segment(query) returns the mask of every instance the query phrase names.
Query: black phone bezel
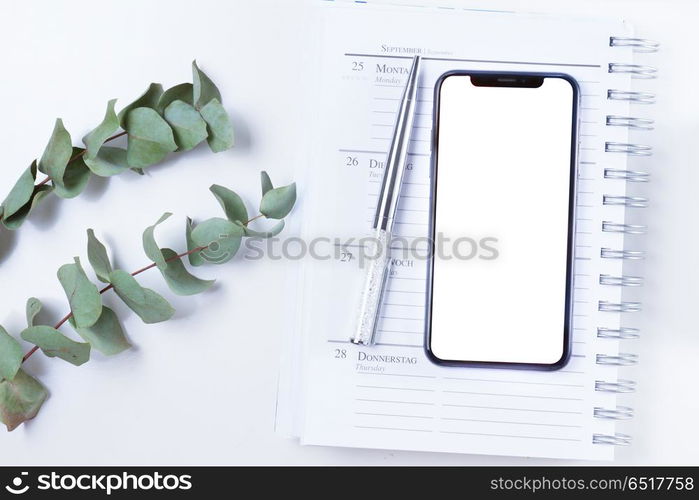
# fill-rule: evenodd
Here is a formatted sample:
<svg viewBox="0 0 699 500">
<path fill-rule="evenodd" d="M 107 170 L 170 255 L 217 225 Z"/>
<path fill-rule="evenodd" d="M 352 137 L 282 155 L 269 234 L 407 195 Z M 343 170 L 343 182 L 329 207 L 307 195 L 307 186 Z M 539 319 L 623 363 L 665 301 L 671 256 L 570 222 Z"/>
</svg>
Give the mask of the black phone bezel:
<svg viewBox="0 0 699 500">
<path fill-rule="evenodd" d="M 572 304 L 572 284 L 573 280 L 576 210 L 577 168 L 580 88 L 572 76 L 563 73 L 503 72 L 452 70 L 441 75 L 435 83 L 432 134 L 432 150 L 430 170 L 430 196 L 429 233 L 431 240 L 431 257 L 427 267 L 427 286 L 425 324 L 425 339 L 424 348 L 428 359 L 438 365 L 469 367 L 523 369 L 550 371 L 561 369 L 567 364 L 571 356 Z M 431 348 L 432 300 L 436 229 L 436 208 L 438 169 L 440 93 L 444 80 L 453 76 L 472 76 L 494 83 L 480 86 L 522 87 L 539 87 L 545 78 L 561 78 L 571 85 L 573 92 L 569 195 L 565 309 L 563 331 L 563 351 L 560 359 L 552 364 L 537 363 L 441 359 L 433 353 Z"/>
</svg>

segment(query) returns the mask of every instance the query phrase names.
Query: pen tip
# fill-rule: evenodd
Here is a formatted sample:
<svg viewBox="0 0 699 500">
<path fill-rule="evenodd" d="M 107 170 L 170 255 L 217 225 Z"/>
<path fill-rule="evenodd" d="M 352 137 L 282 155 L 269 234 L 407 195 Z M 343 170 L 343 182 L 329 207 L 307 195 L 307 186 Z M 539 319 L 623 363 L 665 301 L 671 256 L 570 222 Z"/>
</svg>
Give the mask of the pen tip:
<svg viewBox="0 0 699 500">
<path fill-rule="evenodd" d="M 420 55 L 416 55 L 413 57 L 412 66 L 408 78 L 407 88 L 410 88 L 416 85 L 419 75 L 422 58 Z"/>
<path fill-rule="evenodd" d="M 416 54 L 413 58 L 411 70 L 411 74 L 415 74 L 419 72 L 419 69 L 421 65 L 422 60 L 422 56 Z"/>
</svg>

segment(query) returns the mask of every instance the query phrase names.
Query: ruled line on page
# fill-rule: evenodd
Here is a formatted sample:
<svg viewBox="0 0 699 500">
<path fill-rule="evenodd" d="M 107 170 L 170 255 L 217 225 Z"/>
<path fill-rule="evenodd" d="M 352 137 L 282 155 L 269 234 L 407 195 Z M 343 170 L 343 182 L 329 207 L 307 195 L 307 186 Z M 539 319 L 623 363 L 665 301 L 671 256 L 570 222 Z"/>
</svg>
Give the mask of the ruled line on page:
<svg viewBox="0 0 699 500">
<path fill-rule="evenodd" d="M 380 333 L 393 333 L 408 334 L 412 334 L 423 335 L 424 332 L 420 331 L 419 332 L 415 331 L 397 330 L 378 329 L 377 331 Z"/>
<path fill-rule="evenodd" d="M 411 222 L 398 220 L 394 220 L 394 224 L 398 225 L 415 226 L 427 226 L 430 224 L 427 222 Z M 372 222 L 374 220 L 374 216 L 365 220 L 368 222 Z"/>
<path fill-rule="evenodd" d="M 428 143 L 432 140 L 424 139 L 410 138 L 410 142 L 417 143 Z M 391 137 L 371 137 L 370 140 L 374 140 L 391 141 L 394 139 Z"/>
<path fill-rule="evenodd" d="M 392 97 L 374 96 L 373 98 L 374 100 L 387 101 L 399 101 L 402 99 L 399 97 Z M 433 103 L 433 99 L 417 99 L 418 104 L 419 103 L 429 103 L 429 104 Z"/>
<path fill-rule="evenodd" d="M 488 396 L 503 397 L 528 398 L 535 399 L 557 400 L 568 401 L 584 401 L 584 398 L 576 398 L 553 396 L 524 395 L 519 394 L 503 393 L 489 393 L 473 391 L 444 390 L 443 390 L 442 392 L 446 393 L 455 394 L 478 395 Z"/>
<path fill-rule="evenodd" d="M 408 304 L 390 303 L 386 302 L 382 305 L 387 306 L 406 307 L 423 308 L 426 306 L 423 304 Z"/>
<path fill-rule="evenodd" d="M 438 57 L 432 57 L 427 56 L 422 57 L 423 61 L 459 62 L 484 63 L 523 65 L 550 66 L 575 67 L 601 68 L 601 64 L 568 63 L 548 62 L 526 61 L 497 60 L 481 59 L 454 58 Z M 382 54 L 358 53 L 349 52 L 344 54 L 346 57 L 357 57 L 378 58 L 412 60 L 413 56 L 401 56 Z"/>
<path fill-rule="evenodd" d="M 412 401 L 392 400 L 372 399 L 366 398 L 355 398 L 355 401 L 370 402 L 382 403 L 399 404 L 423 405 L 426 406 L 435 406 L 435 403 L 431 402 L 420 402 Z"/>
<path fill-rule="evenodd" d="M 511 425 L 523 425 L 547 427 L 568 428 L 584 428 L 580 425 L 566 424 L 556 424 L 536 422 L 507 421 L 484 419 L 461 418 L 452 417 L 440 417 L 440 420 L 449 421 L 461 421 L 468 422 L 489 423 Z"/>
<path fill-rule="evenodd" d="M 541 409 L 525 408 L 505 407 L 491 406 L 473 405 L 444 403 L 440 406 L 447 407 L 464 408 L 483 409 L 487 409 L 509 411 L 536 412 L 534 413 L 546 413 L 565 414 L 582 415 L 583 411 L 571 411 L 561 410 Z"/>
<path fill-rule="evenodd" d="M 394 373 L 372 372 L 358 372 L 358 374 L 365 375 L 389 376 L 396 377 L 422 378 L 427 379 L 437 379 L 437 376 L 417 374 L 400 374 Z"/>
<path fill-rule="evenodd" d="M 389 316 L 380 316 L 380 319 L 396 320 L 415 321 L 424 321 L 424 317 L 414 318 L 403 317 Z"/>
<path fill-rule="evenodd" d="M 561 438 L 546 436 L 533 436 L 523 435 L 501 434 L 484 433 L 474 432 L 446 431 L 440 431 L 440 433 L 449 434 L 471 435 L 478 436 L 493 437 L 516 438 L 546 440 L 563 441 L 578 442 L 582 441 L 581 439 L 567 438 Z"/>
<path fill-rule="evenodd" d="M 387 153 L 386 151 L 364 150 L 344 148 L 339 148 L 338 151 L 341 152 L 357 153 L 366 154 L 380 154 L 385 156 Z M 422 153 L 408 152 L 407 154 L 410 156 L 421 156 L 428 157 L 431 155 L 428 153 Z"/>
<path fill-rule="evenodd" d="M 385 124 L 381 123 L 375 123 L 371 126 L 378 127 L 388 127 L 392 128 L 396 125 L 392 123 Z M 414 129 L 424 129 L 431 130 L 432 126 L 414 125 L 413 126 Z"/>
<path fill-rule="evenodd" d="M 394 414 L 377 413 L 369 412 L 359 412 L 355 411 L 354 413 L 355 415 L 376 416 L 383 417 L 404 418 L 429 419 L 436 419 L 432 416 L 416 415 Z"/>
<path fill-rule="evenodd" d="M 387 390 L 401 390 L 406 391 L 425 392 L 429 392 L 433 393 L 437 391 L 435 389 L 419 388 L 396 387 L 382 386 L 364 385 L 356 384 L 355 387 L 360 388 L 376 389 Z"/>
<path fill-rule="evenodd" d="M 522 381 L 507 379 L 509 380 L 495 379 L 481 379 L 477 378 L 457 377 L 443 377 L 444 379 L 449 380 L 473 381 L 480 382 L 506 383 L 511 384 L 539 385 L 548 386 L 574 387 L 579 388 L 583 388 L 586 387 L 582 384 L 574 384 L 556 383 L 540 382 Z"/>
<path fill-rule="evenodd" d="M 367 245 L 338 243 L 334 243 L 333 246 L 343 248 L 366 248 Z M 413 251 L 418 250 L 425 250 L 421 247 L 412 246 L 408 247 L 398 246 L 392 246 L 388 249 L 395 250 L 409 250 Z M 400 236 L 403 238 L 414 238 L 412 239 L 422 238 L 422 236 L 411 236 L 402 234 L 398 236 Z"/>
<path fill-rule="evenodd" d="M 374 426 L 370 426 L 354 425 L 355 428 L 365 429 L 386 430 L 400 431 L 417 432 L 424 432 L 431 433 L 435 431 L 428 429 L 423 429 L 401 428 L 390 427 Z"/>
<path fill-rule="evenodd" d="M 407 181 L 403 181 L 402 184 L 405 185 L 413 185 L 430 186 L 430 182 L 423 182 Z M 367 182 L 371 183 L 375 183 L 377 184 L 382 183 L 382 180 L 376 179 L 371 179 Z M 376 208 L 374 207 L 369 207 L 374 209 Z"/>
<path fill-rule="evenodd" d="M 419 349 L 423 349 L 423 345 L 421 344 L 407 344 L 387 343 L 378 342 L 373 345 L 379 346 L 400 347 L 412 348 Z"/>
<path fill-rule="evenodd" d="M 389 343 L 377 342 L 373 345 L 377 346 L 396 347 L 414 348 L 418 348 L 422 349 L 423 348 L 422 344 L 415 344 L 393 343 Z M 326 342 L 330 343 L 341 344 L 351 344 L 350 340 L 330 339 L 326 339 Z"/>
</svg>

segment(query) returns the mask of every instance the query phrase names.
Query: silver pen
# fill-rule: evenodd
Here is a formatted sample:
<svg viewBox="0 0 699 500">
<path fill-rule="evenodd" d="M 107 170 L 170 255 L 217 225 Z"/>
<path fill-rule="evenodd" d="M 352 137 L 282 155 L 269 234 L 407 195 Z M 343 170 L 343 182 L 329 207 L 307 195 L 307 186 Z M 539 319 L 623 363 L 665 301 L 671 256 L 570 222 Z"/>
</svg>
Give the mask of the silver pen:
<svg viewBox="0 0 699 500">
<path fill-rule="evenodd" d="M 362 294 L 358 323 L 355 331 L 350 340 L 355 344 L 370 345 L 374 343 L 382 299 L 390 271 L 390 246 L 393 226 L 403 178 L 415 113 L 421 56 L 415 56 L 407 80 L 394 128 L 391 145 L 387 157 L 382 185 L 379 195 L 373 227 L 376 244 L 376 258 L 369 259 L 366 278 Z"/>
</svg>

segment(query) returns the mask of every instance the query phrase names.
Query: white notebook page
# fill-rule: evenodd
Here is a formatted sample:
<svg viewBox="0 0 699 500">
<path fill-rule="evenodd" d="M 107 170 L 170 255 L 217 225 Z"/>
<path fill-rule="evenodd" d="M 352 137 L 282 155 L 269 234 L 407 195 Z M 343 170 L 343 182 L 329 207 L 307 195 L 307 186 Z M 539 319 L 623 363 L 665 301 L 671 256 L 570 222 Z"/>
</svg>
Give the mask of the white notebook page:
<svg viewBox="0 0 699 500">
<path fill-rule="evenodd" d="M 627 142 L 625 128 L 604 126 L 606 114 L 626 114 L 628 105 L 606 100 L 607 89 L 629 89 L 629 78 L 608 73 L 607 62 L 631 62 L 630 50 L 609 47 L 609 35 L 627 35 L 627 28 L 620 20 L 569 20 L 545 16 L 423 8 L 392 8 L 328 3 L 323 6 L 319 90 L 316 100 L 319 127 L 314 138 L 316 155 L 303 186 L 304 239 L 368 236 L 392 128 L 412 50 L 419 49 L 425 57 L 411 152 L 395 233 L 409 239 L 427 237 L 431 116 L 434 81 L 445 71 L 456 69 L 565 72 L 580 83 L 582 98 L 578 187 L 573 339 L 573 356 L 565 369 L 553 372 L 438 367 L 429 361 L 423 351 L 424 281 L 426 260 L 402 259 L 396 263 L 383 305 L 378 346 L 357 347 L 347 342 L 356 321 L 357 303 L 363 275 L 357 264 L 357 247 L 324 242 L 317 245 L 317 253 L 338 252 L 331 260 L 306 259 L 299 292 L 300 314 L 295 345 L 303 345 L 298 359 L 288 362 L 278 413 L 279 428 L 292 432 L 306 444 L 525 456 L 595 459 L 613 459 L 613 447 L 592 444 L 593 433 L 614 434 L 614 422 L 593 418 L 594 407 L 614 409 L 615 395 L 595 391 L 595 380 L 615 381 L 616 368 L 595 364 L 596 353 L 616 354 L 617 342 L 596 337 L 597 326 L 618 327 L 618 314 L 597 312 L 598 300 L 620 301 L 619 288 L 599 286 L 598 274 L 621 275 L 621 262 L 600 258 L 600 247 L 623 249 L 622 235 L 601 232 L 602 220 L 623 221 L 623 207 L 602 206 L 602 194 L 624 194 L 624 182 L 603 180 L 603 168 L 625 168 L 625 155 L 604 152 L 604 141 Z M 531 175 L 532 196 L 546 196 L 546 179 Z"/>
</svg>

